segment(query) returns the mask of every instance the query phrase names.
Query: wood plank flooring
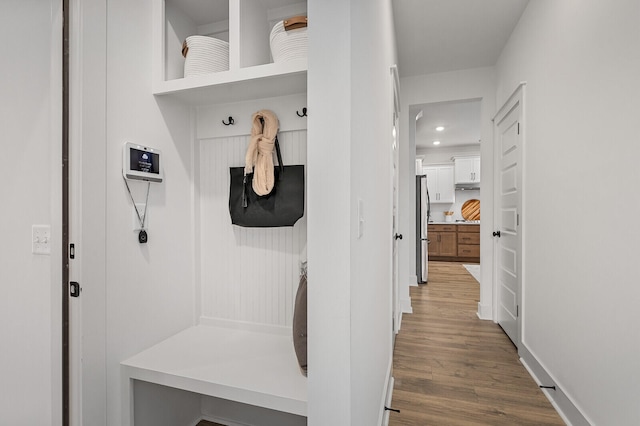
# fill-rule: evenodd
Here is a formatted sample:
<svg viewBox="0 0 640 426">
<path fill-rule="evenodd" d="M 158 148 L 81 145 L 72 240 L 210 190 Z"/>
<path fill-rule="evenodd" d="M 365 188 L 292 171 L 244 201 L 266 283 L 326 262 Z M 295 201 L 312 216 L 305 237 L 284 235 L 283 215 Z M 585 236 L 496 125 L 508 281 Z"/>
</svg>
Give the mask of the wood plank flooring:
<svg viewBox="0 0 640 426">
<path fill-rule="evenodd" d="M 401 413 L 390 412 L 390 426 L 407 425 L 564 425 L 564 423 L 518 359 L 516 349 L 498 325 L 490 321 L 481 321 L 476 315 L 479 298 L 479 285 L 460 263 L 429 262 L 428 284 L 411 288 L 413 314 L 404 314 L 394 351 L 394 386 L 392 408 L 400 409 Z"/>
<path fill-rule="evenodd" d="M 226 426 L 221 424 L 212 422 L 206 420 L 202 420 L 195 426 Z"/>
</svg>

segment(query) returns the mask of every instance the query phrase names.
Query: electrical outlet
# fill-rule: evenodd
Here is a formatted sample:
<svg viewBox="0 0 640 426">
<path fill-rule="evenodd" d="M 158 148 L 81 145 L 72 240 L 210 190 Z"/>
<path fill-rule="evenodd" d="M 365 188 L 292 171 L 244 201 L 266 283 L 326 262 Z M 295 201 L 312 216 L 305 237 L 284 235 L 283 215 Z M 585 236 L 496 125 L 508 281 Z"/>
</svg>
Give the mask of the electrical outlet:
<svg viewBox="0 0 640 426">
<path fill-rule="evenodd" d="M 49 255 L 51 252 L 51 230 L 50 225 L 32 225 L 32 254 Z"/>
</svg>

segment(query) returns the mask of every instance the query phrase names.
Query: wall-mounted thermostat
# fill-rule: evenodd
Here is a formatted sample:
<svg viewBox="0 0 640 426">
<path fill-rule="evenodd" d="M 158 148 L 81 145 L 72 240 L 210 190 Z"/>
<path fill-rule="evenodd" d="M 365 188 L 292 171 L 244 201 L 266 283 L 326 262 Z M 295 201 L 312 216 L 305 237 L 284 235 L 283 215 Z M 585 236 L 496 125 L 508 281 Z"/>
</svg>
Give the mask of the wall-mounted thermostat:
<svg viewBox="0 0 640 426">
<path fill-rule="evenodd" d="M 152 182 L 163 182 L 162 152 L 158 149 L 144 146 L 133 143 L 125 143 L 123 149 L 123 175 L 125 179 L 134 180 L 140 180 Z"/>
</svg>

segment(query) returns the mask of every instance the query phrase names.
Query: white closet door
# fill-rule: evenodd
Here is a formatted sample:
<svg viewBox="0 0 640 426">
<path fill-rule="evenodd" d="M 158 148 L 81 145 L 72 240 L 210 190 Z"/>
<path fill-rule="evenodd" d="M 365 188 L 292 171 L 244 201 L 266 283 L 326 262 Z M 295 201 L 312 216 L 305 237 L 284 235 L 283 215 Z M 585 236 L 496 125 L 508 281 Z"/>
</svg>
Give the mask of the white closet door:
<svg viewBox="0 0 640 426">
<path fill-rule="evenodd" d="M 521 133 L 522 99 L 522 93 L 520 89 L 502 109 L 502 113 L 496 118 L 496 142 L 495 146 L 498 168 L 498 186 L 497 209 L 498 215 L 497 219 L 498 229 L 494 234 L 497 239 L 497 318 L 499 324 L 515 345 L 520 346 L 520 304 L 522 288 L 522 236 L 520 218 L 520 214 L 522 206 L 522 137 Z"/>
</svg>

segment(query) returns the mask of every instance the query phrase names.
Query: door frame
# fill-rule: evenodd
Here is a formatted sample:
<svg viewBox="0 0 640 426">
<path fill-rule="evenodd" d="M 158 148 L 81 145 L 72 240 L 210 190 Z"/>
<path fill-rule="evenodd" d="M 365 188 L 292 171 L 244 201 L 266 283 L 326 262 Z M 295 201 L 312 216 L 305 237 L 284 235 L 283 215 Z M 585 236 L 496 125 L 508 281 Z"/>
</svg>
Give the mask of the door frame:
<svg viewBox="0 0 640 426">
<path fill-rule="evenodd" d="M 69 382 L 69 421 L 71 426 L 90 425 L 105 426 L 107 419 L 106 338 L 106 176 L 106 161 L 95 162 L 95 158 L 106 158 L 106 129 L 107 95 L 106 87 L 107 65 L 106 56 L 107 42 L 107 0 L 67 0 L 69 4 L 69 131 L 69 241 L 75 245 L 75 260 L 69 260 L 69 280 L 79 282 L 82 289 L 80 297 L 70 299 L 69 338 L 70 375 Z"/>
<path fill-rule="evenodd" d="M 70 247 L 70 211 L 72 210 L 71 191 L 70 154 L 70 115 L 69 111 L 70 101 L 70 17 L 70 0 L 61 0 L 63 17 L 62 28 L 62 137 L 61 145 L 62 169 L 62 259 L 62 363 L 62 426 L 69 426 L 71 422 L 70 418 L 72 414 L 71 403 L 71 396 L 75 389 L 72 383 L 77 369 L 74 365 L 76 360 L 75 351 L 71 343 L 75 338 L 72 334 L 75 321 L 71 322 L 72 311 L 70 291 L 71 272 Z"/>
<path fill-rule="evenodd" d="M 497 112 L 492 120 L 494 124 L 493 148 L 494 154 L 493 187 L 494 191 L 493 222 L 497 231 L 501 225 L 500 210 L 500 178 L 499 145 L 497 125 L 518 103 L 520 109 L 518 122 L 520 123 L 519 133 L 520 137 L 520 161 L 518 169 L 518 176 L 520 184 L 519 206 L 518 210 L 519 218 L 519 228 L 517 244 L 518 255 L 519 259 L 517 263 L 519 267 L 517 282 L 518 288 L 517 303 L 519 310 L 516 322 L 517 326 L 517 338 L 515 344 L 519 351 L 523 340 L 525 302 L 524 292 L 525 286 L 525 242 L 526 230 L 525 221 L 526 217 L 525 213 L 526 197 L 525 189 L 526 177 L 526 112 L 525 103 L 526 81 L 520 82 Z M 493 257 L 493 276 L 492 291 L 493 295 L 492 306 L 492 311 L 494 322 L 498 323 L 498 306 L 499 290 L 498 286 L 499 276 L 499 253 L 500 243 L 498 238 L 494 238 Z"/>
</svg>

